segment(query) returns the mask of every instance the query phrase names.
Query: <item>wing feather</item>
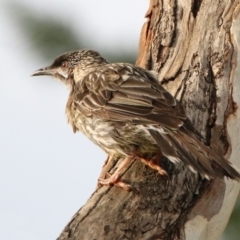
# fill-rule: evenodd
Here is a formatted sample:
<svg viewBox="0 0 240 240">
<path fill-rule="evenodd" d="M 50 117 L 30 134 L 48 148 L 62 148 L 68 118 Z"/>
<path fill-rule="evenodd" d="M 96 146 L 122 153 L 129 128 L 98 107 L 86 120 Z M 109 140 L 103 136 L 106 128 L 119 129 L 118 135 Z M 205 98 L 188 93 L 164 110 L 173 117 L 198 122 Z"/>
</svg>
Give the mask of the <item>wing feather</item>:
<svg viewBox="0 0 240 240">
<path fill-rule="evenodd" d="M 166 128 L 176 130 L 183 125 L 183 122 L 187 117 L 176 108 L 176 100 L 160 85 L 152 74 L 135 67 L 127 66 L 127 67 L 120 64 L 111 64 L 111 67 L 102 68 L 86 75 L 80 83 L 81 87 L 86 94 L 76 95 L 74 99 L 78 106 L 78 110 L 83 113 L 86 112 L 86 108 L 88 108 L 88 112 L 97 117 L 117 122 L 121 121 L 125 123 L 130 122 L 137 124 L 156 124 Z M 76 88 L 76 92 L 78 92 L 80 88 Z M 94 86 L 98 86 L 98 88 L 92 87 Z M 99 83 L 94 83 L 95 80 Z"/>
</svg>

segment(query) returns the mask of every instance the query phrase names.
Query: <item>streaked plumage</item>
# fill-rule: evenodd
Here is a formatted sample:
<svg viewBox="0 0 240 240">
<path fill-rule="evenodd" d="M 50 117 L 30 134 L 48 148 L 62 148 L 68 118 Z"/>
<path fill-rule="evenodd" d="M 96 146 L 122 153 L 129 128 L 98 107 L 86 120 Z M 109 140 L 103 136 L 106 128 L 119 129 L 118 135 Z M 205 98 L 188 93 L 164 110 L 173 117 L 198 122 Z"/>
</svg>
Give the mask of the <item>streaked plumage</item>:
<svg viewBox="0 0 240 240">
<path fill-rule="evenodd" d="M 203 144 L 195 134 L 191 125 L 185 114 L 180 109 L 179 104 L 174 97 L 161 86 L 155 76 L 151 72 L 127 63 L 109 63 L 96 52 L 91 50 L 81 50 L 64 54 L 57 58 L 50 67 L 36 71 L 33 75 L 51 75 L 57 78 L 69 86 L 70 90 L 69 98 L 67 104 L 66 111 L 69 123 L 72 125 L 74 132 L 79 131 L 83 132 L 86 136 L 110 155 L 125 156 L 129 158 L 137 157 L 149 161 L 156 160 L 156 156 L 162 154 L 175 164 L 182 161 L 194 171 L 198 172 L 202 176 L 208 178 L 221 177 L 226 176 L 233 179 L 240 179 L 240 175 L 223 156 L 219 156 L 208 147 Z M 109 182 L 105 181 L 106 184 L 114 183 L 113 179 Z"/>
</svg>

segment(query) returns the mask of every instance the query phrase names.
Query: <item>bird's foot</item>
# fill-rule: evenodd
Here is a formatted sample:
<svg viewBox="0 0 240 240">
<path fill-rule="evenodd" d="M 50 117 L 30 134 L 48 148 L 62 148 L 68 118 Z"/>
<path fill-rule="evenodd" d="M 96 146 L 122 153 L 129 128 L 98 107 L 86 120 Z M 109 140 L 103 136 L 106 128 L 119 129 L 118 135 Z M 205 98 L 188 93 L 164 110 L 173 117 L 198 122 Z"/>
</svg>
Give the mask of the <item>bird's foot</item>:
<svg viewBox="0 0 240 240">
<path fill-rule="evenodd" d="M 152 169 L 157 170 L 160 175 L 164 176 L 168 176 L 168 174 L 164 169 L 159 166 L 159 158 L 155 157 L 149 160 L 143 159 L 145 158 L 140 158 L 141 161 L 145 164 L 152 168 Z"/>
<path fill-rule="evenodd" d="M 101 179 L 103 178 L 98 179 L 98 183 L 101 185 L 110 186 L 110 185 L 114 185 L 118 187 L 120 187 L 127 191 L 131 191 L 132 190 L 132 186 L 130 184 L 124 183 L 124 182 L 120 180 L 120 178 L 119 174 L 115 174 L 115 172 L 112 176 L 109 172 L 108 175 L 110 176 L 106 179 Z"/>
<path fill-rule="evenodd" d="M 102 179 L 101 177 L 98 181 L 100 185 L 105 185 L 109 186 L 110 185 L 114 185 L 123 188 L 125 190 L 130 191 L 132 189 L 131 185 L 128 184 L 121 181 L 120 180 L 120 175 L 123 169 L 132 161 L 135 156 L 136 155 L 126 156 L 125 158 L 120 164 L 116 170 L 112 175 L 108 173 L 109 177 L 106 179 Z M 111 155 L 110 158 L 108 160 L 110 159 L 111 161 Z"/>
</svg>

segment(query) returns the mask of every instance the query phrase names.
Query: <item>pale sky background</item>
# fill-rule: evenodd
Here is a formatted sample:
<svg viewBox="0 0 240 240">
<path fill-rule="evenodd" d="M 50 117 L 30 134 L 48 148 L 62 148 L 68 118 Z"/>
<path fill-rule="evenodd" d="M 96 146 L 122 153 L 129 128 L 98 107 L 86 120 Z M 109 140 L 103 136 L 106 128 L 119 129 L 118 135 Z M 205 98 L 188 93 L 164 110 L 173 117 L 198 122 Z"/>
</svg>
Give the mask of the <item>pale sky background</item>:
<svg viewBox="0 0 240 240">
<path fill-rule="evenodd" d="M 48 65 L 52 62 L 43 60 L 33 46 L 29 46 L 24 34 L 6 10 L 5 5 L 9 0 L 1 0 L 0 5 L 0 21 L 1 25 L 0 38 L 0 108 L 1 112 L 0 123 L 0 188 L 1 192 L 0 203 L 0 240 L 51 240 L 56 239 L 74 214 L 87 200 L 95 188 L 103 164 L 106 158 L 106 154 L 81 134 L 73 134 L 71 127 L 67 123 L 65 113 L 65 107 L 68 96 L 68 92 L 64 85 L 49 77 L 30 77 L 31 73 L 40 68 Z M 66 1 L 52 0 L 33 1 L 29 0 L 20 0 L 15 2 L 26 4 L 37 15 L 44 18 L 45 14 L 56 16 L 60 16 L 68 21 L 75 28 L 75 34 L 81 36 L 78 32 L 85 33 L 88 40 L 87 47 L 102 52 L 106 49 L 110 52 L 134 52 L 137 56 L 139 37 L 142 25 L 145 21 L 144 16 L 148 8 L 149 0 L 70 0 Z"/>
<path fill-rule="evenodd" d="M 95 188 L 103 164 L 107 155 L 81 134 L 73 134 L 71 127 L 67 123 L 65 113 L 65 106 L 68 96 L 68 92 L 64 85 L 48 77 L 31 78 L 30 74 L 34 71 L 51 63 L 41 60 L 33 48 L 28 46 L 21 31 L 4 9 L 6 1 L 0 3 L 0 20 L 1 24 L 0 41 L 0 69 L 1 73 L 0 86 L 0 107 L 1 113 L 0 126 L 0 187 L 1 191 L 0 204 L 0 240 L 49 240 L 56 239 L 74 214 L 87 200 Z M 148 0 L 77 0 L 60 1 L 56 0 L 40 1 L 22 0 L 18 3 L 25 3 L 41 16 L 41 13 L 48 13 L 64 17 L 75 27 L 76 34 L 81 25 L 81 31 L 86 31 L 90 49 L 93 41 L 98 44 L 96 51 L 106 48 L 113 51 L 121 49 L 125 51 L 132 50 L 137 54 L 140 30 L 145 21 L 144 16 L 148 8 Z"/>
</svg>

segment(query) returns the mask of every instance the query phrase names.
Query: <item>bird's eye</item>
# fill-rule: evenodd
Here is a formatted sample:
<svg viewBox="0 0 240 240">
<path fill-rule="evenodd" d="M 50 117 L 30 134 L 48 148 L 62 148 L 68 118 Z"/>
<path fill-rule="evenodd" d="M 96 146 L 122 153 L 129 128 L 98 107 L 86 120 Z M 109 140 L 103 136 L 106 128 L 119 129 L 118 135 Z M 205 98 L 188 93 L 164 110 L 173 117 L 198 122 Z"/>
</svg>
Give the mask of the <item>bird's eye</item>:
<svg viewBox="0 0 240 240">
<path fill-rule="evenodd" d="M 61 63 L 61 67 L 64 69 L 68 67 L 68 63 L 66 61 Z"/>
</svg>

